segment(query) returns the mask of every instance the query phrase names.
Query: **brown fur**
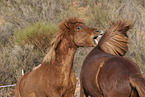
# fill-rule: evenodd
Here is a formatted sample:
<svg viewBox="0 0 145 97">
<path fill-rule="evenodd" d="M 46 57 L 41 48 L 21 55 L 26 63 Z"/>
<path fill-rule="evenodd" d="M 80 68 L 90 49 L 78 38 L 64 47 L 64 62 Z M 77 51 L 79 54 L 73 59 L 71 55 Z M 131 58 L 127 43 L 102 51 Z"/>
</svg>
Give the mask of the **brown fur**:
<svg viewBox="0 0 145 97">
<path fill-rule="evenodd" d="M 145 95 L 145 80 L 143 76 L 139 73 L 140 74 L 134 74 L 130 76 L 129 80 L 131 84 L 135 89 L 136 87 L 136 89 L 138 92 L 140 97 L 144 97 Z"/>
<path fill-rule="evenodd" d="M 98 44 L 88 55 L 85 59 L 81 70 L 81 74 L 80 78 L 81 82 L 81 92 L 80 90 L 81 97 L 89 97 L 87 96 L 96 97 L 144 97 L 145 95 L 145 78 L 142 76 L 139 68 L 135 63 L 128 59 L 120 56 L 126 55 L 125 54 L 128 48 L 127 44 L 128 42 L 127 32 L 131 27 L 131 23 L 126 21 L 116 21 L 118 22 L 113 22 L 110 27 L 105 33 L 103 37 L 101 39 Z"/>
<path fill-rule="evenodd" d="M 100 41 L 98 45 L 98 48 L 102 49 L 104 52 L 111 54 L 121 56 L 119 55 L 123 56 L 126 52 L 128 49 L 128 44 L 127 46 L 128 41 L 128 37 L 126 33 L 128 29 L 130 29 L 131 22 L 123 21 L 116 21 L 118 22 L 113 22 L 110 27 L 111 28 L 107 30 L 103 37 Z"/>
<path fill-rule="evenodd" d="M 49 50 L 44 59 L 41 65 L 40 65 L 31 72 L 26 74 L 19 79 L 16 85 L 15 93 L 15 97 L 31 97 L 29 96 L 36 97 L 73 97 L 73 95 L 75 90 L 76 80 L 75 75 L 73 71 L 73 65 L 72 65 L 75 52 L 78 47 L 84 47 L 95 46 L 93 39 L 99 33 L 97 29 L 88 27 L 84 24 L 84 22 L 76 18 L 72 18 L 68 19 L 59 25 L 59 30 L 56 36 L 52 42 L 51 45 L 52 45 Z"/>
</svg>

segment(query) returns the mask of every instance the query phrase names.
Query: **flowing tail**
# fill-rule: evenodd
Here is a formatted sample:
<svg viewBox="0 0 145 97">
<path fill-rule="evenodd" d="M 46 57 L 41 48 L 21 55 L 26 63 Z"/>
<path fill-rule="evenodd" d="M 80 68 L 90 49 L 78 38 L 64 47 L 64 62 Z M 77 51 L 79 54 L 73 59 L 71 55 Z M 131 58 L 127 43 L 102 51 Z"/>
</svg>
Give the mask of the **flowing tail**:
<svg viewBox="0 0 145 97">
<path fill-rule="evenodd" d="M 140 97 L 145 97 L 145 78 L 140 74 L 134 74 L 133 76 L 132 74 L 129 80 L 132 86 L 132 87 L 136 88 L 137 91 Z"/>
</svg>

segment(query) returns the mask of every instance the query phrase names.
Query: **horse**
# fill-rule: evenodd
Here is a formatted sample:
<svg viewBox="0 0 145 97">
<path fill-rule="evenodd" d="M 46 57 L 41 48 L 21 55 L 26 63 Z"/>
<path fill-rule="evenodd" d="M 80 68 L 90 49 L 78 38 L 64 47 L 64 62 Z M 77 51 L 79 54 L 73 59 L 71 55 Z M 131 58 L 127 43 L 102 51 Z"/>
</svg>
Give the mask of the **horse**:
<svg viewBox="0 0 145 97">
<path fill-rule="evenodd" d="M 97 28 L 89 27 L 83 22 L 84 21 L 75 17 L 73 17 L 67 19 L 63 22 L 59 24 L 59 28 L 55 38 L 53 39 L 51 43 L 51 47 L 49 48 L 48 52 L 44 58 L 42 63 L 31 71 L 27 73 L 20 78 L 16 84 L 15 93 L 15 97 L 74 97 L 74 95 L 76 84 L 76 78 L 73 69 L 73 60 L 75 52 L 79 47 L 95 47 L 95 40 L 100 32 Z"/>
<path fill-rule="evenodd" d="M 134 62 L 127 58 L 123 57 L 127 51 L 128 49 L 128 44 L 127 46 L 128 41 L 128 37 L 127 33 L 130 28 L 131 30 L 132 24 L 132 23 L 128 21 L 122 20 L 124 21 L 119 20 L 115 22 L 112 22 L 108 30 L 106 30 L 104 34 L 100 40 L 97 46 L 93 48 L 93 49 L 86 57 L 84 61 L 81 69 L 80 78 L 80 88 L 81 86 L 80 93 L 80 97 L 145 97 L 145 79 L 141 73 L 141 72 L 138 66 Z"/>
</svg>

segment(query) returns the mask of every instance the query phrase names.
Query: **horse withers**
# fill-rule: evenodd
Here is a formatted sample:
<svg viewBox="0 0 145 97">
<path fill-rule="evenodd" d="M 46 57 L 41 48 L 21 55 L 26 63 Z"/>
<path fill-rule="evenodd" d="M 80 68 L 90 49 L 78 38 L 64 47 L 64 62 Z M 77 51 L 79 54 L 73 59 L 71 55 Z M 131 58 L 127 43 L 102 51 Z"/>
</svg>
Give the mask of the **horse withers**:
<svg viewBox="0 0 145 97">
<path fill-rule="evenodd" d="M 104 34 L 98 44 L 87 56 L 84 61 L 81 71 L 80 79 L 81 83 L 81 87 L 80 96 L 83 97 L 89 97 L 87 96 L 96 97 L 145 97 L 145 79 L 141 74 L 139 67 L 135 63 L 128 59 L 121 56 L 124 56 L 128 48 L 127 43 L 128 43 L 128 39 L 127 32 L 131 27 L 131 23 L 126 21 L 116 21 L 118 22 L 113 22 L 110 27 Z"/>
<path fill-rule="evenodd" d="M 76 51 L 78 47 L 92 47 L 96 45 L 95 42 L 94 42 L 97 36 L 100 32 L 98 29 L 89 27 L 85 25 L 85 23 L 81 20 L 74 17 L 75 18 L 70 18 L 65 21 L 59 25 L 59 29 L 57 34 L 56 35 L 56 36 L 52 42 L 48 52 L 44 58 L 43 62 L 31 72 L 27 73 L 19 79 L 16 85 L 15 92 L 15 97 L 73 97 L 74 95 L 76 84 L 76 79 L 75 75 L 73 71 L 73 62 L 75 51 Z"/>
</svg>

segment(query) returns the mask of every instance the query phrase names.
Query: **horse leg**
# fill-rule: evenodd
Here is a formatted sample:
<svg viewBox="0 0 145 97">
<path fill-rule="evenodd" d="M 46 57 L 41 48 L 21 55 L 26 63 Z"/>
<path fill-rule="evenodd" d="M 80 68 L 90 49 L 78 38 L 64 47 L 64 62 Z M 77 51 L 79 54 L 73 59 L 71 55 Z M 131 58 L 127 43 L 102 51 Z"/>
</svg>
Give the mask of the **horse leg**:
<svg viewBox="0 0 145 97">
<path fill-rule="evenodd" d="M 82 82 L 80 82 L 80 97 L 89 97 L 85 92 L 84 88 L 83 87 Z"/>
<path fill-rule="evenodd" d="M 37 92 L 32 92 L 24 96 L 25 97 L 52 97 L 45 94 L 45 93 L 41 91 L 42 92 L 38 91 L 35 91 Z M 59 96 L 51 96 L 54 97 L 61 97 Z"/>
<path fill-rule="evenodd" d="M 61 97 L 61 95 L 56 91 L 55 91 L 49 95 L 45 96 L 48 97 Z"/>
<path fill-rule="evenodd" d="M 74 97 L 74 90 L 76 90 L 72 87 L 73 88 L 68 88 L 66 93 L 65 91 L 65 95 L 64 93 L 63 97 Z"/>
<path fill-rule="evenodd" d="M 80 90 L 80 97 L 86 97 L 88 96 L 84 93 L 84 89 L 82 87 Z"/>
<path fill-rule="evenodd" d="M 46 95 L 44 96 L 39 95 L 38 97 L 62 97 L 62 94 L 57 91 L 57 89 L 51 89 L 53 90 L 47 89 L 46 89 L 44 93 L 44 91 L 42 92 Z"/>
<path fill-rule="evenodd" d="M 29 94 L 25 97 L 37 97 L 35 93 L 33 92 Z"/>
</svg>

